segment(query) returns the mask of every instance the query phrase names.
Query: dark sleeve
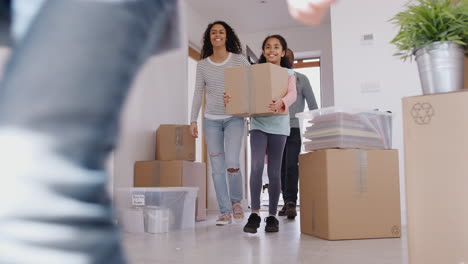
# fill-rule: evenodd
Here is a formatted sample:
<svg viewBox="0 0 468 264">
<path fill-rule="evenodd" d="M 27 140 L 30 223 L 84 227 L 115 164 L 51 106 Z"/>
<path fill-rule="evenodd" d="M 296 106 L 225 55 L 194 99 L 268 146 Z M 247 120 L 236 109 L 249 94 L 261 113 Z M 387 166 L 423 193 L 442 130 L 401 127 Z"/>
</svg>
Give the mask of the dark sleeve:
<svg viewBox="0 0 468 264">
<path fill-rule="evenodd" d="M 300 75 L 301 77 L 300 81 L 301 81 L 303 95 L 307 102 L 309 110 L 313 110 L 318 108 L 314 94 L 312 88 L 308 79 L 305 75 Z"/>
</svg>

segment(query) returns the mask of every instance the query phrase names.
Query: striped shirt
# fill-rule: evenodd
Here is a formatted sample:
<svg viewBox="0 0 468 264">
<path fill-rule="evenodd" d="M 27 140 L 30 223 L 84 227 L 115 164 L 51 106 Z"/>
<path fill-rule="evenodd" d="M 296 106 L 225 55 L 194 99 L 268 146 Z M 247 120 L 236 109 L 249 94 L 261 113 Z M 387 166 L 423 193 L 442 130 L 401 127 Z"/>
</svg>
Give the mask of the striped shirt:
<svg viewBox="0 0 468 264">
<path fill-rule="evenodd" d="M 226 116 L 226 109 L 224 105 L 224 100 L 223 96 L 225 88 L 224 77 L 224 68 L 245 65 L 250 65 L 246 58 L 240 54 L 229 53 L 228 57 L 223 63 L 214 63 L 208 57 L 198 62 L 196 72 L 196 81 L 191 113 L 191 122 L 197 122 L 197 121 L 201 106 L 204 92 L 206 91 L 206 99 L 205 116 L 209 117 L 220 116 Z"/>
</svg>

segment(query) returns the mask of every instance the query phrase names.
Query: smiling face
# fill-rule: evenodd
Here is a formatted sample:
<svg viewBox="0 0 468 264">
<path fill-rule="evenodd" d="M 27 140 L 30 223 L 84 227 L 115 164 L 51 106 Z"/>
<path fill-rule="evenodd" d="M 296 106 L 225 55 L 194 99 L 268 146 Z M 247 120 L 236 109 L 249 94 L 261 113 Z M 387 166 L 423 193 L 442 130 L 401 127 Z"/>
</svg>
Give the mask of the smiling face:
<svg viewBox="0 0 468 264">
<path fill-rule="evenodd" d="M 210 40 L 213 47 L 213 48 L 220 47 L 224 47 L 226 44 L 226 30 L 223 26 L 219 24 L 214 24 L 210 31 Z"/>
<path fill-rule="evenodd" d="M 281 58 L 285 55 L 285 51 L 282 46 L 279 39 L 272 37 L 266 41 L 266 42 L 263 48 L 263 54 L 265 57 L 267 62 L 278 65 L 281 65 Z"/>
</svg>

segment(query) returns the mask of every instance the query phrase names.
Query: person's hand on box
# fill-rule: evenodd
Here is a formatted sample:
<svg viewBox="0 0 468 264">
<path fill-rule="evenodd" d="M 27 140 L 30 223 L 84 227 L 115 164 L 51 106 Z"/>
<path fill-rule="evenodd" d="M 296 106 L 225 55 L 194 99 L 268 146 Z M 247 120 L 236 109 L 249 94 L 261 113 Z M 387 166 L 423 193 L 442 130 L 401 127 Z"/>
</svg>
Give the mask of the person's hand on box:
<svg viewBox="0 0 468 264">
<path fill-rule="evenodd" d="M 269 103 L 269 108 L 271 112 L 276 113 L 284 112 L 285 108 L 285 107 L 284 103 L 282 99 L 274 99 L 270 105 Z"/>
<path fill-rule="evenodd" d="M 290 13 L 293 18 L 307 25 L 316 25 L 320 23 L 326 12 L 329 6 L 337 0 L 287 0 Z"/>
<path fill-rule="evenodd" d="M 229 102 L 231 99 L 232 98 L 228 93 L 224 92 L 224 106 L 226 107 Z"/>
<path fill-rule="evenodd" d="M 190 126 L 190 132 L 192 136 L 192 137 L 197 138 L 198 138 L 198 129 L 197 122 L 192 122 Z"/>
</svg>

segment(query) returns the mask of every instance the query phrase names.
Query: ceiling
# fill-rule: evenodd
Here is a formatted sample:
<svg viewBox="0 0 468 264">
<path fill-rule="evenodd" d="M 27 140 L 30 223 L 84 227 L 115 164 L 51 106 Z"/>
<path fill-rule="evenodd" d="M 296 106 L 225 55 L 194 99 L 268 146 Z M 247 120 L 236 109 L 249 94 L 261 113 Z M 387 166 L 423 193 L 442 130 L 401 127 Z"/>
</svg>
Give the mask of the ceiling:
<svg viewBox="0 0 468 264">
<path fill-rule="evenodd" d="M 286 0 L 185 0 L 191 8 L 193 8 L 197 13 L 210 22 L 217 20 L 224 20 L 234 28 L 238 34 L 246 34 L 273 30 L 286 28 L 299 27 L 304 26 L 292 19 L 287 8 Z M 322 23 L 330 23 L 329 13 Z"/>
</svg>

